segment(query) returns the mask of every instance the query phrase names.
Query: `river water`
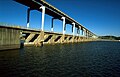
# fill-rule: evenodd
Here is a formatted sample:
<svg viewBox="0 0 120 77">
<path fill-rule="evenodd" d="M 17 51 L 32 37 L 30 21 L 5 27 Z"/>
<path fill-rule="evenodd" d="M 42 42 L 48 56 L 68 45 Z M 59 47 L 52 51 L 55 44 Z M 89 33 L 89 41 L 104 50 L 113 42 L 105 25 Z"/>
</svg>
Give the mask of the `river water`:
<svg viewBox="0 0 120 77">
<path fill-rule="evenodd" d="M 22 49 L 18 50 L 0 51 L 0 77 L 120 77 L 120 42 L 113 42 L 107 41 L 102 42 L 98 41 L 100 42 L 90 42 L 67 44 L 46 45 L 45 45 L 42 47 L 26 47 Z"/>
</svg>

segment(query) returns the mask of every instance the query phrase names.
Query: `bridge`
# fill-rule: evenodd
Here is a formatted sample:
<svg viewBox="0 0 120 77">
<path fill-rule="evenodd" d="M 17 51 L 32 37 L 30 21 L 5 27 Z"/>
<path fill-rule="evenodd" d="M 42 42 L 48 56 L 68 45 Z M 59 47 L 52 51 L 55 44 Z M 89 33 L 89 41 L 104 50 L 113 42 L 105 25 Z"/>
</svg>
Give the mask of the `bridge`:
<svg viewBox="0 0 120 77">
<path fill-rule="evenodd" d="M 17 2 L 27 6 L 28 7 L 27 14 L 27 28 L 18 27 L 14 27 L 10 26 L 0 25 L 0 50 L 11 49 L 13 49 L 20 48 L 20 47 L 22 43 L 19 41 L 24 41 L 24 45 L 27 46 L 31 46 L 35 45 L 36 46 L 40 46 L 44 44 L 48 44 L 65 43 L 70 43 L 79 42 L 90 41 L 94 41 L 96 39 L 97 35 L 96 35 L 92 32 L 76 21 L 67 15 L 56 8 L 45 1 L 43 0 L 24 0 L 26 1 L 20 0 L 14 0 Z M 31 10 L 36 10 L 40 12 L 42 12 L 41 28 L 40 30 L 30 29 L 30 11 L 33 11 Z M 50 32 L 44 31 L 44 26 L 45 16 L 46 14 L 52 17 L 51 22 L 52 22 L 51 26 L 51 30 Z M 62 21 L 62 28 L 63 28 L 61 33 L 54 32 L 54 20 L 57 19 L 61 21 Z M 70 24 L 72 27 L 72 34 L 66 34 L 66 24 Z M 75 28 L 77 28 L 77 35 L 75 35 Z M 82 31 L 81 35 L 80 32 L 80 31 Z"/>
</svg>

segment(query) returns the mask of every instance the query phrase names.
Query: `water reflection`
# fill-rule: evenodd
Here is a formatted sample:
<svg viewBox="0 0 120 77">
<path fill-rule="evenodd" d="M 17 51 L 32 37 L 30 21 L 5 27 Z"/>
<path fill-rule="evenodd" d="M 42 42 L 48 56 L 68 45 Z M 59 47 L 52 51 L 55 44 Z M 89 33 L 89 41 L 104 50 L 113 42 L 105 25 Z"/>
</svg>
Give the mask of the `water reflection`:
<svg viewBox="0 0 120 77">
<path fill-rule="evenodd" d="M 82 43 L 64 44 L 49 45 L 45 45 L 42 47 L 26 47 L 19 50 L 12 50 L 1 52 L 0 53 L 0 77 L 17 77 L 21 76 L 26 77 L 66 77 L 119 77 L 120 75 L 119 71 L 120 69 L 120 47 L 119 48 L 120 44 L 119 42 L 85 42 L 87 43 Z"/>
<path fill-rule="evenodd" d="M 19 51 L 20 56 L 23 57 L 25 53 L 25 48 L 20 48 Z"/>
</svg>

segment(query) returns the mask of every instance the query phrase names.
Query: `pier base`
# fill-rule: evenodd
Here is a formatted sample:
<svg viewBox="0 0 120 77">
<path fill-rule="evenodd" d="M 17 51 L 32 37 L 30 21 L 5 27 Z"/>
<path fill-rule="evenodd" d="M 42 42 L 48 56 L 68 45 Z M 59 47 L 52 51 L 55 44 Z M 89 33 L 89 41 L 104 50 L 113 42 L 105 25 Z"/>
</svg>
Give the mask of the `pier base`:
<svg viewBox="0 0 120 77">
<path fill-rule="evenodd" d="M 0 26 L 0 50 L 2 50 L 15 49 L 20 48 L 20 30 L 18 28 L 14 27 L 12 27 Z"/>
</svg>

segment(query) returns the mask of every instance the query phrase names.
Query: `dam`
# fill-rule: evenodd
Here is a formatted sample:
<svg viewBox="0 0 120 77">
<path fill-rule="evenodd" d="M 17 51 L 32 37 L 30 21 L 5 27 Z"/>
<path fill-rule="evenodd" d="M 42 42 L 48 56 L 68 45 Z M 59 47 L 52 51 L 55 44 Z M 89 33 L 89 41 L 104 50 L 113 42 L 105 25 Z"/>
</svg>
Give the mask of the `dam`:
<svg viewBox="0 0 120 77">
<path fill-rule="evenodd" d="M 43 0 L 30 0 L 26 1 L 20 0 L 15 0 L 15 1 L 24 5 L 28 7 L 27 14 L 27 26 L 28 27 L 24 28 L 20 26 L 19 27 L 15 26 L 12 26 L 0 25 L 0 50 L 13 49 L 19 48 L 22 46 L 20 45 L 29 46 L 40 46 L 46 44 L 51 44 L 62 43 L 60 44 L 66 43 L 83 42 L 88 41 L 92 41 L 96 40 L 97 36 L 97 35 L 92 32 L 76 21 L 67 15 L 56 8 L 45 1 Z M 34 29 L 30 29 L 30 11 L 33 11 L 31 10 L 36 10 L 40 12 L 41 12 L 42 16 L 41 25 L 41 29 L 39 30 Z M 44 31 L 44 27 L 45 17 L 46 14 L 52 17 L 51 22 L 52 22 L 51 27 L 51 31 Z M 54 20 L 56 20 L 57 19 L 61 21 L 62 21 L 62 28 L 63 28 L 61 33 L 55 32 L 54 31 Z M 72 30 L 71 28 L 72 34 L 66 34 L 66 24 L 68 24 L 72 26 Z M 77 35 L 75 35 L 75 27 L 77 30 Z M 21 42 L 22 41 L 24 42 Z"/>
</svg>

